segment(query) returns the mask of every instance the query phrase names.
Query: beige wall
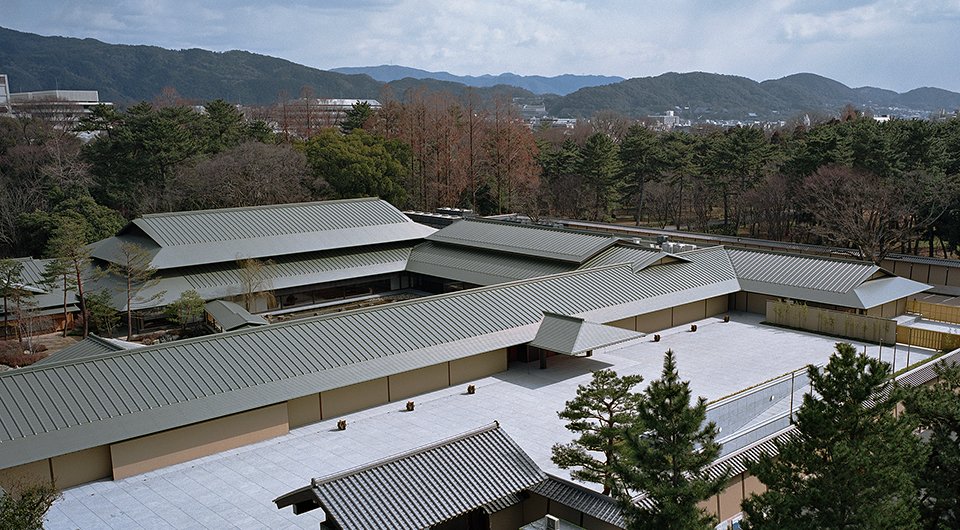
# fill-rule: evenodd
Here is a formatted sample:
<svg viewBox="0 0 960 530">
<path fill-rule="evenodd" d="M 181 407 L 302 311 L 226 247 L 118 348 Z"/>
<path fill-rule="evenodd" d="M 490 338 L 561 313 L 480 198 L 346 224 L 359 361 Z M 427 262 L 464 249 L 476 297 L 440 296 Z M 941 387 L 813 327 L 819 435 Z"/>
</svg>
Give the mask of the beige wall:
<svg viewBox="0 0 960 530">
<path fill-rule="evenodd" d="M 930 266 L 926 264 L 912 264 L 912 268 L 910 278 L 916 281 L 927 283 L 928 279 L 930 270 Z"/>
<path fill-rule="evenodd" d="M 507 370 L 508 366 L 506 349 L 497 350 L 449 362 L 449 380 L 450 385 L 455 385 L 474 380 Z"/>
<path fill-rule="evenodd" d="M 706 316 L 714 316 L 728 312 L 729 308 L 729 297 L 726 295 L 711 298 L 706 300 Z"/>
<path fill-rule="evenodd" d="M 719 513 L 717 518 L 721 521 L 728 519 L 740 512 L 743 492 L 742 476 L 738 475 L 729 481 L 725 489 L 718 494 Z"/>
<path fill-rule="evenodd" d="M 766 315 L 766 302 L 769 300 L 778 300 L 778 298 L 766 295 L 754 293 L 747 293 L 746 302 L 746 311 L 748 312 Z"/>
<path fill-rule="evenodd" d="M 56 487 L 61 489 L 97 480 L 112 477 L 112 468 L 110 447 L 105 445 L 54 457 L 52 461 L 53 474 Z"/>
<path fill-rule="evenodd" d="M 706 302 L 702 300 L 695 302 L 681 305 L 673 308 L 673 325 L 676 326 L 699 320 L 705 318 L 706 312 Z"/>
<path fill-rule="evenodd" d="M 389 386 L 389 395 L 390 401 L 400 400 L 449 386 L 450 382 L 450 376 L 448 363 L 442 363 L 394 375 L 388 376 Z"/>
<path fill-rule="evenodd" d="M 49 458 L 43 460 L 37 461 L 1 470 L 0 471 L 0 486 L 5 490 L 15 490 L 19 487 L 24 487 L 41 483 L 52 484 L 50 464 Z"/>
<path fill-rule="evenodd" d="M 937 285 L 946 285 L 947 283 L 948 270 L 946 267 L 936 266 L 932 266 L 929 270 L 929 275 L 928 279 L 926 283 Z"/>
<path fill-rule="evenodd" d="M 123 478 L 220 452 L 285 434 L 288 430 L 287 404 L 282 403 L 250 411 L 113 444 L 110 448 L 114 479 Z"/>
<path fill-rule="evenodd" d="M 657 311 L 640 315 L 637 318 L 636 331 L 650 333 L 663 330 L 672 327 L 672 309 L 664 309 Z"/>
<path fill-rule="evenodd" d="M 388 383 L 386 377 L 326 391 L 320 393 L 322 419 L 328 419 L 378 405 L 388 403 Z"/>
<path fill-rule="evenodd" d="M 287 401 L 288 413 L 288 421 L 290 429 L 320 421 L 322 417 L 320 407 L 320 394 L 312 394 L 303 397 Z"/>
<path fill-rule="evenodd" d="M 629 317 L 627 318 L 606 323 L 606 325 L 623 329 L 635 331 L 637 322 L 637 317 Z"/>
</svg>

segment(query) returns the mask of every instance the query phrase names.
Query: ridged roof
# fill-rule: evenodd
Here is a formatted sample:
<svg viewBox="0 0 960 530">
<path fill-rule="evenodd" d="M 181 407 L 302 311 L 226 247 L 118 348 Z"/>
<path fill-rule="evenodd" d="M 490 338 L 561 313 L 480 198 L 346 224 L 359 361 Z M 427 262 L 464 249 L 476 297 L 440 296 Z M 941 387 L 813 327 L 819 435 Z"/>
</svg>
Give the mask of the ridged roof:
<svg viewBox="0 0 960 530">
<path fill-rule="evenodd" d="M 548 478 L 530 490 L 549 499 L 620 528 L 625 528 L 625 523 L 620 508 L 616 499 L 555 476 L 548 474 Z"/>
<path fill-rule="evenodd" d="M 110 262 L 121 262 L 120 245 L 125 241 L 137 244 L 148 250 L 153 268 L 164 269 L 225 262 L 248 258 L 260 258 L 420 239 L 432 233 L 434 229 L 415 223 L 386 201 L 375 199 L 352 199 L 346 200 L 157 214 L 146 215 L 131 222 L 116 236 L 95 244 L 92 256 Z"/>
<path fill-rule="evenodd" d="M 628 265 L 604 267 L 453 293 L 213 336 L 169 343 L 69 362 L 13 370 L 0 375 L 0 468 L 223 416 L 326 390 L 531 341 L 544 311 L 579 316 L 605 322 L 736 291 L 738 287 L 723 248 L 687 254 L 690 262 L 651 267 L 637 273 Z"/>
<path fill-rule="evenodd" d="M 580 264 L 617 242 L 617 238 L 594 233 L 578 232 L 535 225 L 521 225 L 516 223 L 473 220 L 467 219 L 453 223 L 426 238 L 430 241 L 536 257 Z"/>
<path fill-rule="evenodd" d="M 645 334 L 588 321 L 580 318 L 550 313 L 545 313 L 539 326 L 535 338 L 529 343 L 532 346 L 559 353 L 574 355 L 642 337 Z"/>
<path fill-rule="evenodd" d="M 534 257 L 503 253 L 468 247 L 448 245 L 428 241 L 414 247 L 407 263 L 406 271 L 479 285 L 489 285 L 565 272 L 575 269 L 575 264 Z"/>
<path fill-rule="evenodd" d="M 94 334 L 90 334 L 89 336 L 73 344 L 55 352 L 33 364 L 34 366 L 64 361 L 71 361 L 107 353 L 121 351 L 135 347 L 139 347 L 142 345 L 102 338 Z"/>
<path fill-rule="evenodd" d="M 327 515 L 326 524 L 345 530 L 364 530 L 388 527 L 393 530 L 415 530 L 431 527 L 523 491 L 543 481 L 545 476 L 536 463 L 495 423 L 489 426 L 357 468 L 330 476 L 311 480 L 310 487 L 318 505 Z M 301 489 L 274 500 L 281 508 L 290 505 Z"/>
<path fill-rule="evenodd" d="M 873 307 L 929 289 L 927 285 L 894 275 L 869 262 L 750 249 L 726 248 L 727 252 L 741 286 L 742 290 L 801 300 L 861 309 Z"/>
<path fill-rule="evenodd" d="M 263 262 L 259 274 L 263 289 L 273 290 L 312 285 L 404 271 L 411 250 L 409 246 L 380 245 L 370 248 L 350 248 L 288 256 L 282 256 Z M 142 301 L 134 300 L 134 308 L 139 309 L 164 306 L 177 299 L 185 290 L 195 290 L 205 300 L 236 296 L 244 293 L 244 281 L 241 267 L 235 262 L 223 263 L 192 267 L 179 274 L 160 274 L 155 284 L 138 288 L 137 297 Z M 126 301 L 123 278 L 112 275 L 106 275 L 94 281 L 95 287 L 106 289 L 114 293 L 113 303 L 120 311 L 125 309 Z"/>
<path fill-rule="evenodd" d="M 247 326 L 260 326 L 269 324 L 266 320 L 259 316 L 252 315 L 243 307 L 228 301 L 217 300 L 206 303 L 205 311 L 213 318 L 223 331 L 232 331 Z"/>
</svg>

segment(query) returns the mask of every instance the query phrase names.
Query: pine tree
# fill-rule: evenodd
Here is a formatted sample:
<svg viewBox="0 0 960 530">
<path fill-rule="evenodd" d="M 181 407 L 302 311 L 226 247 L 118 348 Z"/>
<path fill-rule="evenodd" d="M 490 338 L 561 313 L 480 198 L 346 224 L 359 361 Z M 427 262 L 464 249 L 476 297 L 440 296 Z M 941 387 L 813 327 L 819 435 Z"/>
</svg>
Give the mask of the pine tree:
<svg viewBox="0 0 960 530">
<path fill-rule="evenodd" d="M 721 492 L 727 480 L 726 472 L 712 477 L 705 470 L 719 455 L 721 447 L 716 441 L 717 429 L 713 422 L 706 422 L 706 399 L 701 397 L 691 405 L 692 392 L 687 381 L 680 381 L 674 353 L 670 349 L 665 354 L 661 378 L 650 383 L 643 395 L 644 399 L 638 413 L 638 422 L 628 431 L 616 468 L 623 487 L 617 492 L 629 529 L 676 529 L 713 528 L 714 518 L 702 510 L 697 504 Z M 644 493 L 654 507 L 634 502 L 632 497 Z"/>
<path fill-rule="evenodd" d="M 889 364 L 860 355 L 851 344 L 836 344 L 836 351 L 823 371 L 810 365 L 808 372 L 813 393 L 807 394 L 796 416 L 797 435 L 779 444 L 779 457 L 763 457 L 749 469 L 768 489 L 765 493 L 752 496 L 744 502 L 745 526 L 750 529 L 867 528 L 871 529 L 918 528 L 917 475 L 925 460 L 925 452 L 907 419 L 894 416 L 895 397 L 891 384 Z"/>
<path fill-rule="evenodd" d="M 656 528 L 670 529 L 713 528 L 714 518 L 703 511 L 697 504 L 720 492 L 727 480 L 726 473 L 711 477 L 705 470 L 720 454 L 720 444 L 716 443 L 717 427 L 713 422 L 707 423 L 707 401 L 701 397 L 691 405 L 690 382 L 680 380 L 673 351 L 668 349 L 663 359 L 663 371 L 659 379 L 650 383 L 643 395 L 643 401 L 638 413 L 638 422 L 629 430 L 616 466 L 623 487 L 617 492 L 629 529 Z M 645 494 L 654 507 L 632 501 L 637 494 Z"/>
<path fill-rule="evenodd" d="M 920 474 L 919 484 L 921 517 L 924 528 L 932 529 L 960 528 L 960 366 L 953 363 L 947 366 L 939 365 L 933 367 L 939 379 L 933 386 L 924 385 L 906 390 L 903 401 L 907 414 L 912 415 L 920 425 L 926 429 L 928 436 L 924 436 L 930 454 Z"/>
<path fill-rule="evenodd" d="M 127 341 L 133 340 L 133 307 L 135 303 L 144 304 L 162 297 L 165 291 L 144 295 L 139 293 L 152 288 L 159 284 L 160 278 L 155 277 L 158 271 L 151 265 L 152 255 L 145 247 L 126 241 L 120 243 L 117 254 L 120 261 L 109 265 L 107 270 L 117 276 L 124 282 L 120 290 L 125 295 L 126 307 Z"/>
<path fill-rule="evenodd" d="M 574 479 L 602 484 L 604 494 L 610 493 L 614 483 L 612 464 L 622 439 L 625 428 L 635 423 L 640 396 L 631 390 L 642 381 L 642 376 L 636 375 L 618 376 L 613 370 L 597 370 L 588 385 L 579 385 L 576 398 L 567 402 L 564 410 L 557 413 L 560 418 L 568 421 L 566 428 L 580 436 L 567 445 L 557 444 L 552 447 L 552 461 L 563 469 L 576 468 L 571 474 Z M 590 453 L 601 453 L 604 459 L 597 458 Z"/>
</svg>

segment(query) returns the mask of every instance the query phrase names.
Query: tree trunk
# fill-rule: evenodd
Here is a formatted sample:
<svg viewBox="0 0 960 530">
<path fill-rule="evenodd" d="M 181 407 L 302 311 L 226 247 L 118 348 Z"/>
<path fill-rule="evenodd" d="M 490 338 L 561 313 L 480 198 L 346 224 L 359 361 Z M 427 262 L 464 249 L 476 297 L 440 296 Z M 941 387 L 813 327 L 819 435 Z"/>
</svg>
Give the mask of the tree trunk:
<svg viewBox="0 0 960 530">
<path fill-rule="evenodd" d="M 67 292 L 67 274 L 64 270 L 63 279 L 63 329 L 62 336 L 65 337 L 67 336 L 67 330 L 68 314 L 67 303 L 68 299 Z"/>
<path fill-rule="evenodd" d="M 74 266 L 77 282 L 78 298 L 83 325 L 82 338 L 86 338 L 89 334 L 89 318 L 87 311 L 79 262 L 74 261 Z"/>
</svg>

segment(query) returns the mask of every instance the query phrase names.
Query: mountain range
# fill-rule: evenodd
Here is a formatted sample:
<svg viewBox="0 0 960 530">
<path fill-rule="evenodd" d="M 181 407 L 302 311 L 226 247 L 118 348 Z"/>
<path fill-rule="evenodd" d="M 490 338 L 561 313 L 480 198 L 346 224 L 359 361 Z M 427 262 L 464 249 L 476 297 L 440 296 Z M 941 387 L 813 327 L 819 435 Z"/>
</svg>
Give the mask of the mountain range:
<svg viewBox="0 0 960 530">
<path fill-rule="evenodd" d="M 433 79 L 458 83 L 473 87 L 492 87 L 498 85 L 508 85 L 524 89 L 538 95 L 547 94 L 566 95 L 582 88 L 612 84 L 624 81 L 622 77 L 611 76 L 566 74 L 550 77 L 535 75 L 525 76 L 512 73 L 503 73 L 498 75 L 464 76 L 455 75 L 447 72 L 435 72 L 395 65 L 380 65 L 382 66 L 334 68 L 330 71 L 347 74 L 366 74 L 374 79 L 385 83 L 406 78 L 421 79 Z"/>
<path fill-rule="evenodd" d="M 244 51 L 214 52 L 200 49 L 170 50 L 153 46 L 108 44 L 94 39 L 50 37 L 0 28 L 0 73 L 8 74 L 11 92 L 55 89 L 98 89 L 102 100 L 124 105 L 157 97 L 167 87 L 173 87 L 182 98 L 203 101 L 219 98 L 243 104 L 270 104 L 284 96 L 299 97 L 306 86 L 317 97 L 340 98 L 381 98 L 388 92 L 401 99 L 411 92 L 448 92 L 458 97 L 470 91 L 486 102 L 498 96 L 543 102 L 549 115 L 561 117 L 588 117 L 599 111 L 614 111 L 628 116 L 639 117 L 673 110 L 690 119 L 787 119 L 802 113 L 836 113 L 847 104 L 881 113 L 913 115 L 960 108 L 960 94 L 936 88 L 920 88 L 903 93 L 872 87 L 853 88 L 810 72 L 759 82 L 744 77 L 700 72 L 663 74 L 658 76 L 621 80 L 615 77 L 570 75 L 551 77 L 513 75 L 457 76 L 444 72 L 430 72 L 399 66 L 359 67 L 325 71 L 276 58 Z"/>
</svg>

